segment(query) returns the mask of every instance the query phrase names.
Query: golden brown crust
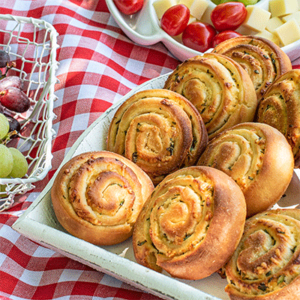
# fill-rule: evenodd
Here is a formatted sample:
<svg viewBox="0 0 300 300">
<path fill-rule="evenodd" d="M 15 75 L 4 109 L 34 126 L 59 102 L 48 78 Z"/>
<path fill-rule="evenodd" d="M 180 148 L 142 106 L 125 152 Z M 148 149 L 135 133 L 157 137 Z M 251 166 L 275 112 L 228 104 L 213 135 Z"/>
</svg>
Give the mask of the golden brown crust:
<svg viewBox="0 0 300 300">
<path fill-rule="evenodd" d="M 207 277 L 222 267 L 229 259 L 233 253 L 239 241 L 243 231 L 246 213 L 245 199 L 240 189 L 232 179 L 221 171 L 212 168 L 195 166 L 181 169 L 166 177 L 156 188 L 145 204 L 143 209 L 139 216 L 134 228 L 133 239 L 133 248 L 137 262 L 152 269 L 159 271 L 163 269 L 175 277 L 195 280 Z"/>
<path fill-rule="evenodd" d="M 98 245 L 112 245 L 124 241 L 132 235 L 133 226 L 142 207 L 147 198 L 151 193 L 154 187 L 150 179 L 140 168 L 130 161 L 123 157 L 117 154 L 104 151 L 90 152 L 81 154 L 73 158 L 62 167 L 56 177 L 51 190 L 51 198 L 56 216 L 61 225 L 70 233 L 75 236 L 91 243 Z"/>
<path fill-rule="evenodd" d="M 282 210 L 278 209 L 264 212 L 254 216 L 246 221 L 244 233 L 242 238 L 234 254 L 226 266 L 226 273 L 228 284 L 225 289 L 232 300 L 245 300 L 249 299 L 266 300 L 292 300 L 300 297 L 300 237 L 300 210 L 296 209 L 287 210 Z"/>
<path fill-rule="evenodd" d="M 138 92 L 124 102 L 117 111 L 111 123 L 108 134 L 107 147 L 108 150 L 123 155 L 134 162 L 148 174 L 155 184 L 158 184 L 165 176 L 181 167 L 186 166 L 194 165 L 206 146 L 208 141 L 207 134 L 202 118 L 198 112 L 189 101 L 182 96 L 174 92 L 161 89 L 155 89 Z"/>
<path fill-rule="evenodd" d="M 214 48 L 213 52 L 225 55 L 232 58 L 242 66 L 248 73 L 254 85 L 256 91 L 258 102 L 260 101 L 269 85 L 276 80 L 279 76 L 292 69 L 291 61 L 281 48 L 271 41 L 261 37 L 249 36 L 242 36 L 227 40 L 221 43 Z"/>
<path fill-rule="evenodd" d="M 265 123 L 277 129 L 287 138 L 288 142 L 292 148 L 295 160 L 295 166 L 298 167 L 300 166 L 300 112 L 300 69 L 295 69 L 285 73 L 281 76 L 269 87 L 260 103 L 258 107 L 256 119 L 259 122 Z"/>
<path fill-rule="evenodd" d="M 240 187 L 244 193 L 247 205 L 247 217 L 251 216 L 267 209 L 279 201 L 287 188 L 292 178 L 294 165 L 293 155 L 291 149 L 284 136 L 276 129 L 266 124 L 258 123 L 243 123 L 235 126 L 218 135 L 214 140 L 210 141 L 206 149 L 198 161 L 198 165 L 204 165 L 213 167 L 223 171 L 234 179 Z"/>
<path fill-rule="evenodd" d="M 186 61 L 179 65 L 168 78 L 165 84 L 164 88 L 174 91 L 186 97 L 197 109 L 200 113 L 204 121 L 208 134 L 210 140 L 220 132 L 236 124 L 253 120 L 257 104 L 257 99 L 253 84 L 249 76 L 243 68 L 233 60 L 225 56 L 216 54 L 206 54 L 202 56 L 197 56 Z"/>
</svg>

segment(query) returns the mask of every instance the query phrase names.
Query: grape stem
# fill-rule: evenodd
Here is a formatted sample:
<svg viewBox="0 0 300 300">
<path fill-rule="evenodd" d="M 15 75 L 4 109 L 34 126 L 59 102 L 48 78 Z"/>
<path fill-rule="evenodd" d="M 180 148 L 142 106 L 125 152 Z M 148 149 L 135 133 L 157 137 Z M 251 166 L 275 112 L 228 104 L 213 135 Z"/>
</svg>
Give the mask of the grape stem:
<svg viewBox="0 0 300 300">
<path fill-rule="evenodd" d="M 0 139 L 0 144 L 7 145 L 13 135 L 17 135 L 18 134 L 16 130 L 10 132 L 2 139 Z"/>
</svg>

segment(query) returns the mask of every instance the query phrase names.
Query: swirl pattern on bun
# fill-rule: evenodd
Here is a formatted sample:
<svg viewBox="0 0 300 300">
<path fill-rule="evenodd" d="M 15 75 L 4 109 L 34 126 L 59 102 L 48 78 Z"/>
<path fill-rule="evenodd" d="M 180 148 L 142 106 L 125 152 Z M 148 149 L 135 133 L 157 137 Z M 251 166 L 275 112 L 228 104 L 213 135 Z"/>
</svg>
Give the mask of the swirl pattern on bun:
<svg viewBox="0 0 300 300">
<path fill-rule="evenodd" d="M 151 180 L 140 168 L 130 161 L 123 157 L 117 154 L 104 151 L 97 152 L 89 152 L 81 154 L 73 158 L 62 167 L 55 179 L 51 192 L 51 197 L 55 213 L 59 222 L 68 232 L 77 237 L 94 244 L 99 245 L 111 245 L 119 243 L 127 239 L 132 235 L 133 227 L 146 199 L 150 195 L 154 188 Z"/>
<path fill-rule="evenodd" d="M 258 107 L 256 119 L 259 122 L 265 123 L 274 127 L 280 131 L 287 139 L 292 149 L 294 155 L 296 167 L 300 167 L 300 69 L 294 69 L 280 76 L 269 88 L 265 94 Z"/>
<path fill-rule="evenodd" d="M 249 76 L 243 68 L 233 60 L 225 56 L 216 54 L 205 54 L 202 56 L 197 56 L 186 61 L 179 65 L 170 75 L 165 83 L 164 88 L 170 90 L 174 91 L 186 97 L 197 109 L 200 113 L 202 117 L 208 132 L 209 139 L 211 139 L 220 132 L 236 124 L 249 121 L 253 121 L 257 104 L 257 99 L 253 84 Z"/>
<path fill-rule="evenodd" d="M 234 254 L 226 266 L 225 270 L 228 282 L 225 290 L 232 300 L 260 299 L 263 300 L 292 300 L 300 298 L 300 267 L 299 263 L 300 257 L 300 210 L 296 209 L 288 209 L 282 210 L 271 210 L 254 216 L 246 221 L 244 233 L 242 238 Z"/>
<path fill-rule="evenodd" d="M 179 278 L 196 280 L 207 277 L 222 267 L 229 259 L 237 246 L 242 235 L 246 216 L 246 208 L 244 196 L 237 184 L 226 174 L 216 169 L 205 167 L 194 166 L 181 169 L 167 176 L 156 188 L 145 204 L 134 227 L 133 240 L 133 246 L 135 257 L 138 263 L 160 272 L 164 270 L 173 276 Z"/>
<path fill-rule="evenodd" d="M 279 76 L 292 69 L 291 62 L 289 58 L 279 46 L 265 38 L 252 36 L 242 36 L 224 41 L 214 48 L 213 52 L 216 53 L 228 56 L 240 64 L 248 73 L 254 85 L 256 91 L 258 102 L 260 101 L 269 85 L 273 83 Z"/>
<path fill-rule="evenodd" d="M 221 133 L 210 142 L 198 161 L 198 165 L 203 165 L 216 168 L 224 172 L 235 180 L 243 192 L 245 196 L 247 207 L 247 217 L 266 210 L 279 201 L 287 188 L 292 178 L 294 166 L 294 161 L 291 149 L 284 136 L 276 129 L 266 124 L 250 122 L 237 125 Z"/>
<path fill-rule="evenodd" d="M 206 130 L 201 116 L 192 104 L 182 96 L 174 92 L 162 89 L 155 89 L 138 92 L 124 102 L 117 111 L 111 123 L 108 134 L 107 147 L 108 150 L 123 155 L 134 162 L 148 174 L 156 185 L 168 174 L 182 167 L 193 165 L 196 163 L 207 144 L 208 139 Z"/>
</svg>

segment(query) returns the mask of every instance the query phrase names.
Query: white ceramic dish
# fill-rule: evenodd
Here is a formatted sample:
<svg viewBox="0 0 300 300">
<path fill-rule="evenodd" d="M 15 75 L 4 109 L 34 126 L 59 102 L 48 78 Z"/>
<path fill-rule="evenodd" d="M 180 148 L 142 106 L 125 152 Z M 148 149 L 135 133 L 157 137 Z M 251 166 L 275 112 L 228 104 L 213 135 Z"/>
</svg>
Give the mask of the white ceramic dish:
<svg viewBox="0 0 300 300">
<path fill-rule="evenodd" d="M 181 61 L 183 61 L 189 58 L 202 53 L 189 48 L 178 42 L 161 29 L 153 5 L 156 0 L 145 0 L 145 3 L 141 11 L 133 15 L 128 16 L 121 13 L 116 7 L 113 0 L 105 0 L 108 8 L 115 21 L 127 36 L 136 43 L 145 46 L 147 46 L 162 42 L 175 57 Z M 299 50 L 300 48 L 300 40 L 282 48 L 285 53 L 287 53 L 292 61 L 300 56 Z M 269 0 L 261 0 L 255 5 L 268 10 L 269 4 Z M 211 1 L 210 3 L 211 8 L 215 6 Z"/>
<path fill-rule="evenodd" d="M 123 281 L 149 292 L 159 296 L 164 299 L 191 300 L 206 300 L 229 299 L 224 290 L 226 284 L 226 280 L 215 274 L 205 279 L 194 281 L 180 280 L 174 279 L 165 273 L 161 274 L 146 268 L 136 263 L 133 252 L 131 239 L 115 246 L 103 247 L 96 246 L 72 236 L 65 231 L 56 219 L 51 203 L 50 192 L 56 173 L 40 195 L 29 208 L 13 225 L 13 229 L 33 240 L 62 254 L 98 270 L 113 276 Z M 133 90 L 99 117 L 84 133 L 76 142 L 70 150 L 62 163 L 62 165 L 72 157 L 81 153 L 93 150 L 101 150 L 105 149 L 105 141 L 110 123 L 118 107 L 129 97 L 138 91 L 147 89 L 162 88 L 168 75 L 167 74 L 149 81 Z M 299 203 L 300 183 L 299 177 L 300 171 L 295 171 L 292 181 L 284 197 L 280 200 L 279 205 L 282 207 L 297 206 Z"/>
</svg>

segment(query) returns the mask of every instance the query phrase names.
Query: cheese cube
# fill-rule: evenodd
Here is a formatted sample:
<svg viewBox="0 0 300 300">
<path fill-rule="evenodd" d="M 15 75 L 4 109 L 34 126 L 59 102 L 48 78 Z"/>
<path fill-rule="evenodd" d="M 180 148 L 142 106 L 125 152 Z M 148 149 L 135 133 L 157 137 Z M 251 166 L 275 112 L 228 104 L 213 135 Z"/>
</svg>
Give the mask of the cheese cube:
<svg viewBox="0 0 300 300">
<path fill-rule="evenodd" d="M 265 38 L 273 42 L 278 45 L 280 45 L 280 41 L 277 35 L 266 30 L 264 30 L 254 35 L 260 37 Z"/>
<path fill-rule="evenodd" d="M 172 6 L 177 4 L 177 1 L 175 0 L 158 0 L 154 2 L 153 1 L 153 6 L 155 10 L 157 16 L 159 20 L 160 20 L 163 15 L 167 9 L 168 9 Z"/>
<path fill-rule="evenodd" d="M 294 19 L 292 19 L 290 20 L 279 27 L 275 30 L 275 32 L 278 36 L 280 40 L 284 46 L 294 42 L 300 39 L 300 27 L 296 20 Z"/>
<path fill-rule="evenodd" d="M 299 5 L 297 0 L 270 0 L 269 5 L 270 10 L 272 15 L 272 17 L 280 17 L 285 15 L 290 14 L 298 10 L 299 9 Z"/>
<path fill-rule="evenodd" d="M 205 11 L 209 5 L 209 4 L 208 0 L 194 0 L 194 1 L 190 7 L 190 12 L 192 16 L 196 17 L 196 19 L 200 20 Z"/>
<path fill-rule="evenodd" d="M 207 23 L 211 25 L 213 25 L 212 21 L 211 20 L 211 13 L 215 6 L 214 7 L 211 3 L 206 9 L 201 18 L 200 19 L 201 22 Z"/>
<path fill-rule="evenodd" d="M 286 22 L 292 19 L 293 17 L 296 20 L 299 25 L 300 25 L 300 11 L 296 11 L 298 12 L 295 12 L 291 14 L 287 15 L 283 17 L 282 16 L 282 21 L 283 19 L 285 23 Z"/>
<path fill-rule="evenodd" d="M 247 16 L 245 20 L 242 25 L 258 32 L 262 31 L 266 28 L 267 23 L 271 16 L 271 13 L 266 10 L 263 9 L 254 5 L 249 5 L 246 7 L 247 11 Z"/>
<path fill-rule="evenodd" d="M 197 19 L 195 17 L 191 16 L 190 17 L 188 23 L 189 24 L 197 21 Z"/>
<path fill-rule="evenodd" d="M 278 17 L 273 17 L 269 19 L 266 25 L 266 29 L 270 32 L 273 33 L 277 27 L 281 26 L 284 22 Z"/>
<path fill-rule="evenodd" d="M 185 5 L 190 9 L 191 6 L 194 1 L 195 0 L 179 0 L 178 3 L 179 4 L 184 4 Z"/>
<path fill-rule="evenodd" d="M 240 26 L 240 27 L 235 30 L 237 32 L 243 35 L 254 35 L 258 33 L 258 31 L 254 30 L 243 25 Z"/>
</svg>

